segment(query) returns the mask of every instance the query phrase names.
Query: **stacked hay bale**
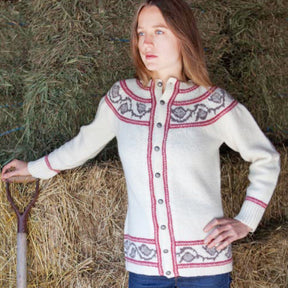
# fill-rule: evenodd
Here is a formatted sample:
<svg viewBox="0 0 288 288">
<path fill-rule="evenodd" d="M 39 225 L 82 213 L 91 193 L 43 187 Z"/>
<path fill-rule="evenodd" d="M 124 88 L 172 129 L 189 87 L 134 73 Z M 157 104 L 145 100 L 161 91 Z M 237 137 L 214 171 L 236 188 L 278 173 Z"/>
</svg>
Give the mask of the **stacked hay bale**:
<svg viewBox="0 0 288 288">
<path fill-rule="evenodd" d="M 81 125 L 86 124 L 93 119 L 99 100 L 117 79 L 133 77 L 134 74 L 129 55 L 129 45 L 130 23 L 136 6 L 141 1 L 113 0 L 96 2 L 92 0 L 72 1 L 63 0 L 55 1 L 31 0 L 33 1 L 1 1 L 0 30 L 1 43 L 0 58 L 0 107 L 7 104 L 24 103 L 21 107 L 11 109 L 5 108 L 1 109 L 0 123 L 1 127 L 0 134 L 17 127 L 26 128 L 0 138 L 0 145 L 5 148 L 0 154 L 0 164 L 4 163 L 15 157 L 33 159 L 49 152 L 75 135 Z M 287 5 L 285 0 L 260 1 L 256 0 L 222 1 L 190 0 L 187 1 L 194 10 L 203 39 L 209 68 L 214 83 L 224 88 L 240 101 L 248 107 L 265 133 L 276 143 L 287 143 L 288 135 L 288 118 L 285 113 L 288 107 L 287 85 L 288 81 L 287 61 Z"/>
<path fill-rule="evenodd" d="M 245 104 L 252 113 L 261 127 L 270 137 L 275 142 L 281 142 L 287 138 L 288 129 L 288 118 L 286 113 L 288 106 L 288 93 L 287 89 L 288 79 L 287 65 L 282 65 L 288 61 L 287 45 L 288 41 L 287 25 L 288 9 L 286 1 L 241 1 L 207 1 L 188 1 L 196 8 L 198 22 L 203 35 L 208 63 L 214 82 L 225 88 L 241 102 Z"/>
<path fill-rule="evenodd" d="M 0 128 L 0 144 L 1 148 L 0 153 L 1 164 L 2 162 L 10 159 L 9 156 L 15 154 L 15 148 L 23 133 L 23 130 L 16 128 L 21 128 L 23 125 L 23 100 L 24 90 L 23 75 L 25 70 L 29 70 L 29 65 L 27 59 L 27 55 L 30 45 L 28 41 L 30 34 L 28 30 L 24 15 L 19 12 L 20 7 L 17 8 L 13 5 L 10 6 L 1 1 L 0 4 Z M 16 132 L 10 134 L 12 130 Z"/>
<path fill-rule="evenodd" d="M 17 110 L 17 115 L 10 109 L 6 120 L 1 122 L 1 129 L 8 130 L 13 126 L 13 118 L 26 129 L 17 134 L 17 139 L 15 134 L 0 138 L 1 145 L 11 149 L 2 153 L 0 162 L 3 163 L 15 157 L 31 159 L 49 152 L 76 134 L 80 126 L 89 122 L 93 119 L 99 101 L 113 83 L 120 78 L 132 77 L 133 73 L 128 52 L 130 44 L 118 40 L 129 38 L 129 28 L 127 24 L 132 16 L 135 5 L 134 1 L 111 1 L 109 13 L 105 13 L 92 1 L 46 1 L 35 0 L 16 2 L 1 2 L 1 11 L 5 11 L 1 18 L 1 56 L 6 62 L 1 66 L 0 99 L 0 103 L 13 103 L 17 99 L 24 103 L 22 108 Z M 123 27 L 120 35 L 120 29 L 116 31 L 117 26 Z M 16 90 L 18 98 L 13 98 Z M 22 140 L 17 142 L 22 134 Z M 10 22 L 16 24 L 11 26 Z M 6 65 L 8 61 L 10 66 Z"/>
<path fill-rule="evenodd" d="M 0 163 L 3 164 L 15 157 L 30 160 L 49 152 L 75 135 L 80 127 L 93 119 L 99 100 L 117 79 L 133 77 L 129 52 L 129 26 L 135 7 L 140 1 L 120 0 L 98 1 L 88 0 L 66 1 L 66 0 L 0 1 L 0 119 Z M 209 68 L 214 83 L 226 89 L 250 110 L 263 130 L 278 147 L 282 157 L 282 173 L 274 196 L 258 231 L 252 236 L 235 244 L 234 288 L 248 287 L 287 288 L 287 218 L 288 202 L 286 190 L 287 184 L 287 159 L 288 123 L 287 110 L 288 106 L 287 53 L 287 4 L 285 0 L 253 1 L 230 1 L 186 0 L 194 10 L 202 34 Z M 122 232 L 126 207 L 125 183 L 119 161 L 90 165 L 61 174 L 53 179 L 41 183 L 41 195 L 29 223 L 29 246 L 28 279 L 31 287 L 127 287 L 127 275 L 124 268 L 122 246 Z M 15 287 L 16 243 L 16 219 L 5 197 L 5 186 L 1 183 L 0 200 L 0 287 Z M 223 203 L 227 216 L 234 216 L 238 212 L 245 195 L 248 167 L 237 155 L 225 153 L 222 158 Z M 114 142 L 98 156 L 98 160 L 116 158 Z M 23 188 L 16 184 L 12 189 L 15 193 Z M 12 131 L 15 127 L 15 132 L 7 134 L 2 132 Z M 16 196 L 25 200 L 26 195 Z"/>
</svg>

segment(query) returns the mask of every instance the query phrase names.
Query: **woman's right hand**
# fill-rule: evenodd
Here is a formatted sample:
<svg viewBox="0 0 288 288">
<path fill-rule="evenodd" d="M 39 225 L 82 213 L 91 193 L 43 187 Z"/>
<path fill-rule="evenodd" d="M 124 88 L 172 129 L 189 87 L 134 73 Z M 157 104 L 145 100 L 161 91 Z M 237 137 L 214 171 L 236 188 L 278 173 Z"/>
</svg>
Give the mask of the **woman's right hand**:
<svg viewBox="0 0 288 288">
<path fill-rule="evenodd" d="M 1 180 L 4 181 L 9 180 L 9 178 L 17 176 L 29 177 L 31 175 L 28 170 L 28 163 L 20 160 L 14 159 L 3 167 L 1 175 Z"/>
</svg>

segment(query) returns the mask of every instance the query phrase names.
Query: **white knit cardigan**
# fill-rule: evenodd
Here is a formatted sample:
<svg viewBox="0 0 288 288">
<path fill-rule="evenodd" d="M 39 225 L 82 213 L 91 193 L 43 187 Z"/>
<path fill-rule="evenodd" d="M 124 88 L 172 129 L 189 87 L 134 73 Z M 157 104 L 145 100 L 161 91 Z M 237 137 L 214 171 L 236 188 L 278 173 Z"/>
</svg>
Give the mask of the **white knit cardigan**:
<svg viewBox="0 0 288 288">
<path fill-rule="evenodd" d="M 249 174 L 250 185 L 247 189 L 247 195 L 240 212 L 235 218 L 255 230 L 265 210 L 275 188 L 280 168 L 279 155 L 267 138 L 263 134 L 246 108 L 232 98 L 225 90 L 215 87 L 207 89 L 189 82 L 180 82 L 174 78 L 170 78 L 163 93 L 161 80 L 150 82 L 149 87 L 144 87 L 136 78 L 117 82 L 100 102 L 94 121 L 89 125 L 83 126 L 77 136 L 45 157 L 28 163 L 28 169 L 33 176 L 44 179 L 54 176 L 61 170 L 68 169 L 78 166 L 98 154 L 108 142 L 116 136 L 118 144 L 118 149 L 126 179 L 128 195 L 128 209 L 125 225 L 124 247 L 127 270 L 136 273 L 150 275 L 164 275 L 168 277 L 213 275 L 232 271 L 232 259 L 231 246 L 219 252 L 214 248 L 209 250 L 204 243 L 204 238 L 208 235 L 202 230 L 213 218 L 224 216 L 221 201 L 219 148 L 224 142 L 234 150 L 239 152 L 244 160 L 251 162 Z"/>
</svg>

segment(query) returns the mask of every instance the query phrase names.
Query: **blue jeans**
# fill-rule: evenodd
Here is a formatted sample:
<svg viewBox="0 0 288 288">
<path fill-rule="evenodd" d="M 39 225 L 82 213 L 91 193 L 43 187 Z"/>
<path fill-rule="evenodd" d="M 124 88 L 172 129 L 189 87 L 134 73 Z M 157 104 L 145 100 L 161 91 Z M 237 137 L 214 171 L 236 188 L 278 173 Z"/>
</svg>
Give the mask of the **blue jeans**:
<svg viewBox="0 0 288 288">
<path fill-rule="evenodd" d="M 164 276 L 152 276 L 136 274 L 131 272 L 129 274 L 129 288 L 189 288 L 229 288 L 231 281 L 230 273 L 209 276 L 191 277 L 185 277 L 167 278 Z"/>
</svg>

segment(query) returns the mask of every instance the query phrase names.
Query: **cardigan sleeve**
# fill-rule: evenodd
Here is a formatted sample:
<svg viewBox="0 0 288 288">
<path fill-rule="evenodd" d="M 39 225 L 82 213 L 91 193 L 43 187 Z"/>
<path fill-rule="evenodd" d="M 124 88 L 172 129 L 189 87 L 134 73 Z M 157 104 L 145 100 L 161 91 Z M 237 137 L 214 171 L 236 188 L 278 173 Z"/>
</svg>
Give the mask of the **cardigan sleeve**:
<svg viewBox="0 0 288 288">
<path fill-rule="evenodd" d="M 251 228 L 251 232 L 255 231 L 259 223 L 272 196 L 274 190 L 276 186 L 280 170 L 280 159 L 279 154 L 271 143 L 261 130 L 250 113 L 242 104 L 238 103 L 234 108 L 223 117 L 221 133 L 224 138 L 224 142 L 232 149 L 239 152 L 242 158 L 246 161 L 251 162 L 249 169 L 249 173 L 248 177 L 250 182 L 246 192 L 246 197 L 239 213 L 235 218 Z"/>
<path fill-rule="evenodd" d="M 78 135 L 60 147 L 49 154 L 49 155 L 28 163 L 28 169 L 31 175 L 37 178 L 44 179 L 48 179 L 54 176 L 62 170 L 74 168 L 82 164 L 88 160 L 96 156 L 115 135 L 114 122 L 114 114 L 107 104 L 104 96 L 99 103 L 96 115 L 93 121 L 88 125 L 81 127 Z"/>
</svg>

